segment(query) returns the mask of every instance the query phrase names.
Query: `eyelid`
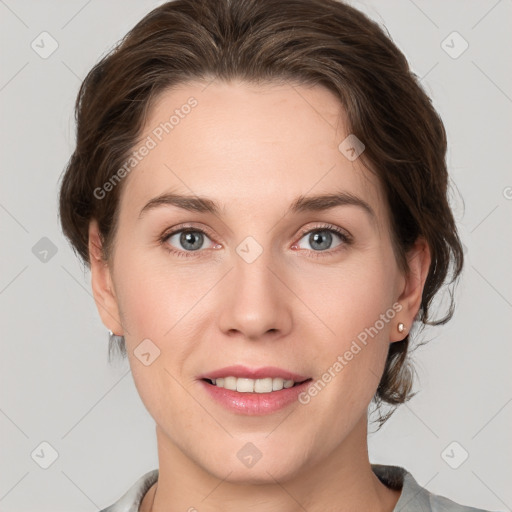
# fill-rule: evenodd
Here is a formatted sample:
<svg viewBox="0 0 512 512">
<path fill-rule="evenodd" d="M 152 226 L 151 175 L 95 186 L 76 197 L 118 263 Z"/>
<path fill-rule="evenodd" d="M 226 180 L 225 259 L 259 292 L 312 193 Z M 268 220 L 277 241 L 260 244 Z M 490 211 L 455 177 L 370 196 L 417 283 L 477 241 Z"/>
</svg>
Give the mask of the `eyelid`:
<svg viewBox="0 0 512 512">
<path fill-rule="evenodd" d="M 182 223 L 167 229 L 163 233 L 160 238 L 161 241 L 168 239 L 171 236 L 179 232 L 184 231 L 196 231 L 201 232 L 205 234 L 213 240 L 215 237 L 211 231 L 207 228 L 203 226 L 199 227 L 193 223 Z"/>
<path fill-rule="evenodd" d="M 353 239 L 349 232 L 344 229 L 332 224 L 326 223 L 321 223 L 323 224 L 312 227 L 304 228 L 300 231 L 298 236 L 301 238 L 305 235 L 313 231 L 317 231 L 325 229 L 326 230 L 331 230 L 335 232 L 342 237 L 346 238 L 349 242 Z"/>
</svg>

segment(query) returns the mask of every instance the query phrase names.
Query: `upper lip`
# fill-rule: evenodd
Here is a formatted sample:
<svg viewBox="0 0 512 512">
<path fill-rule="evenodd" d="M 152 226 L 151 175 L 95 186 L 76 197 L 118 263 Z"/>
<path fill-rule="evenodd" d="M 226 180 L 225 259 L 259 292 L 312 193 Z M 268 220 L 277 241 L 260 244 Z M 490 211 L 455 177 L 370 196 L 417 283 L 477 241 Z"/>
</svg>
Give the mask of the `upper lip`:
<svg viewBox="0 0 512 512">
<path fill-rule="evenodd" d="M 256 368 L 251 368 L 240 365 L 235 365 L 218 369 L 199 376 L 198 379 L 214 379 L 232 376 L 239 378 L 259 379 L 271 377 L 272 378 L 282 378 L 286 380 L 292 380 L 297 383 L 307 380 L 309 377 L 305 376 L 276 367 L 271 366 Z"/>
</svg>

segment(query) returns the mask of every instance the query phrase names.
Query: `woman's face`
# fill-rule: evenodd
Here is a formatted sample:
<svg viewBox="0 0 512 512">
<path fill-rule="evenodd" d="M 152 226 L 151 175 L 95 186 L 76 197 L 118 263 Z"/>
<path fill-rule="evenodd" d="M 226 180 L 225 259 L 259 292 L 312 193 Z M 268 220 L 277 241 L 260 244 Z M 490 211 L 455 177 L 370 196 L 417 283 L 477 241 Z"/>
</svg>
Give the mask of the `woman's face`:
<svg viewBox="0 0 512 512">
<path fill-rule="evenodd" d="M 241 82 L 184 85 L 164 93 L 151 111 L 138 150 L 138 162 L 124 179 L 111 271 L 92 263 L 93 285 L 104 323 L 118 334 L 124 334 L 132 373 L 140 396 L 157 425 L 159 440 L 170 452 L 177 451 L 216 477 L 236 481 L 265 482 L 282 481 L 342 454 L 349 457 L 366 449 L 366 411 L 381 377 L 390 343 L 404 338 L 395 328 L 400 321 L 409 326 L 417 310 L 418 294 L 399 271 L 391 243 L 389 217 L 385 200 L 375 177 L 361 165 L 353 139 L 349 139 L 339 101 L 326 88 L 284 85 L 258 86 Z M 310 380 L 300 387 L 256 394 L 224 390 L 202 380 L 220 369 L 220 377 L 236 377 L 236 371 L 221 369 L 242 365 L 241 377 L 255 375 L 249 371 L 273 366 L 257 375 L 262 391 L 287 371 Z M 337 195 L 337 199 L 307 199 L 328 194 Z M 241 388 L 254 382 L 240 379 L 234 383 Z M 204 206 L 216 202 L 216 212 Z M 111 281 L 112 299 L 107 296 Z"/>
</svg>

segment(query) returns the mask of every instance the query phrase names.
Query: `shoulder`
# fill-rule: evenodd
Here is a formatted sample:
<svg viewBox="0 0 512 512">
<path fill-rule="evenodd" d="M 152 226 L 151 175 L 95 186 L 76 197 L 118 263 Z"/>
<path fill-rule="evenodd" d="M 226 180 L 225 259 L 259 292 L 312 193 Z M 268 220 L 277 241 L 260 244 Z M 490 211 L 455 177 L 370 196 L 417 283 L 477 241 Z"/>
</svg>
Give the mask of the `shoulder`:
<svg viewBox="0 0 512 512">
<path fill-rule="evenodd" d="M 393 511 L 394 512 L 491 512 L 486 510 L 475 508 L 457 503 L 445 497 L 432 493 L 425 488 L 419 485 L 410 473 L 402 467 L 372 464 L 372 469 L 377 476 L 383 483 L 389 487 L 402 490 L 400 497 Z"/>
<path fill-rule="evenodd" d="M 159 472 L 157 468 L 141 476 L 128 490 L 121 498 L 107 508 L 101 510 L 100 512 L 138 512 L 141 503 L 144 496 L 151 486 L 157 481 Z"/>
</svg>

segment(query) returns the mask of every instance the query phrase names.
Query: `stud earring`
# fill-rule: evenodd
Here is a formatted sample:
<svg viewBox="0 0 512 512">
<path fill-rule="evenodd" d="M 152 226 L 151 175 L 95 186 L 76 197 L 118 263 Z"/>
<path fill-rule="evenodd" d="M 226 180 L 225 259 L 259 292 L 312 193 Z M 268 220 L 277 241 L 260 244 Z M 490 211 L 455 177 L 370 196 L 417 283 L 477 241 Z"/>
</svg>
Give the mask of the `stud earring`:
<svg viewBox="0 0 512 512">
<path fill-rule="evenodd" d="M 399 323 L 397 326 L 397 328 L 398 332 L 403 333 L 405 329 L 405 325 L 403 323 Z"/>
</svg>

